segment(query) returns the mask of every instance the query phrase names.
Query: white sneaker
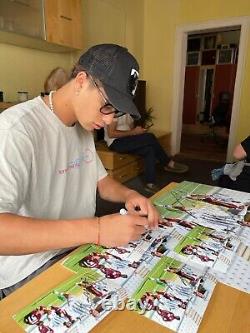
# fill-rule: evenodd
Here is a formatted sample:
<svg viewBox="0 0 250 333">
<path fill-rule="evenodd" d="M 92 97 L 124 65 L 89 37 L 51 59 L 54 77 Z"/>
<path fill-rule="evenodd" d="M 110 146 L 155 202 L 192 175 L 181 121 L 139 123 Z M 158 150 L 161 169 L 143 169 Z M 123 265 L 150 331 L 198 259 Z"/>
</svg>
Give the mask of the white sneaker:
<svg viewBox="0 0 250 333">
<path fill-rule="evenodd" d="M 160 189 L 158 186 L 153 183 L 147 183 L 144 188 L 145 190 L 146 191 L 151 193 L 155 193 L 159 191 Z"/>
</svg>

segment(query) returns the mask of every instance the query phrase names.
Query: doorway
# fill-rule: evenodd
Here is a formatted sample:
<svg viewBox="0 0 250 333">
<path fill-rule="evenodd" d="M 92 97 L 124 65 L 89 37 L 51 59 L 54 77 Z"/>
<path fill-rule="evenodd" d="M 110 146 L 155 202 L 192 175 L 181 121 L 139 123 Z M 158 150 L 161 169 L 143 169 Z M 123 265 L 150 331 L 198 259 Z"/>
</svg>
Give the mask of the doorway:
<svg viewBox="0 0 250 333">
<path fill-rule="evenodd" d="M 189 34 L 202 34 L 222 30 L 230 29 L 236 27 L 241 29 L 240 38 L 240 42 L 238 51 L 237 74 L 235 71 L 235 83 L 232 104 L 232 108 L 230 128 L 230 133 L 228 138 L 227 157 L 227 161 L 231 161 L 232 152 L 236 142 L 235 138 L 237 119 L 240 107 L 240 91 L 245 65 L 245 58 L 244 56 L 247 49 L 247 38 L 250 28 L 250 17 L 239 17 L 237 18 L 233 18 L 226 20 L 205 22 L 200 24 L 181 26 L 177 28 L 176 35 L 176 41 L 174 71 L 173 94 L 172 117 L 172 136 L 171 140 L 172 148 L 172 154 L 177 154 L 180 152 L 182 131 L 183 127 L 182 121 L 183 117 L 184 88 L 183 84 L 185 76 L 187 55 L 187 42 Z M 208 45 L 212 42 L 209 40 Z M 197 116 L 195 111 L 196 119 L 197 121 Z"/>
<path fill-rule="evenodd" d="M 204 159 L 210 159 L 222 162 L 226 160 L 227 147 L 229 134 L 236 69 L 237 69 L 237 58 L 240 36 L 240 27 L 229 27 L 224 29 L 214 30 L 197 34 L 189 34 L 187 41 L 186 60 L 184 93 L 183 108 L 183 118 L 181 139 L 180 154 L 186 157 Z M 220 99 L 222 94 L 228 97 L 227 101 Z M 193 95 L 193 104 L 188 101 Z M 194 59 L 194 54 L 198 55 Z"/>
</svg>

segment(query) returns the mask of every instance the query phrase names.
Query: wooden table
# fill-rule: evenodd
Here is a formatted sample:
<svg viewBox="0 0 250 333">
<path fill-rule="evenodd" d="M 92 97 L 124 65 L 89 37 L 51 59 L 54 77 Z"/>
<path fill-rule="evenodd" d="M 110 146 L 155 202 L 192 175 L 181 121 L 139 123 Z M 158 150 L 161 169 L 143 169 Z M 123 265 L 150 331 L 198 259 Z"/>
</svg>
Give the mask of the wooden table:
<svg viewBox="0 0 250 333">
<path fill-rule="evenodd" d="M 215 289 L 199 329 L 198 333 L 250 333 L 250 318 L 249 314 L 250 302 L 250 295 L 219 283 L 218 283 Z M 40 296 L 67 279 L 73 275 L 70 271 L 66 269 L 58 262 L 35 278 L 0 302 L 0 333 L 17 333 L 23 331 L 12 318 L 12 315 L 20 310 Z M 162 333 L 173 332 L 168 329 L 148 319 L 127 310 L 121 311 L 114 311 L 92 330 L 92 332 L 99 333 L 126 333 L 130 332 L 149 333 Z M 168 191 L 176 185 L 170 184 L 152 197 L 155 198 L 161 193 Z"/>
</svg>

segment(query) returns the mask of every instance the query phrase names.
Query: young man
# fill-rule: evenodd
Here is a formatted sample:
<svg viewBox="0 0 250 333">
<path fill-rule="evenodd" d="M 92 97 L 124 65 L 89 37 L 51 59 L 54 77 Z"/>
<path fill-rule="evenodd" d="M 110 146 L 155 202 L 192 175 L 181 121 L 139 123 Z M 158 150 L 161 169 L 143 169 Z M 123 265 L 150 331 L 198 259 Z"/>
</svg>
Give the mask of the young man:
<svg viewBox="0 0 250 333">
<path fill-rule="evenodd" d="M 0 299 L 23 284 L 32 277 L 49 266 L 71 248 L 86 243 L 97 243 L 108 247 L 124 245 L 139 238 L 145 231 L 145 227 L 157 227 L 159 216 L 148 199 L 110 178 L 101 163 L 96 153 L 92 131 L 111 123 L 113 118 L 127 112 L 136 117 L 138 112 L 133 102 L 139 68 L 136 60 L 125 48 L 111 44 L 101 44 L 93 47 L 81 56 L 72 73 L 70 81 L 58 90 L 43 98 L 38 97 L 4 111 L 0 116 L 0 153 L 1 159 L 0 182 Z M 122 216 L 116 213 L 98 218 L 94 217 L 96 205 L 96 188 L 102 198 L 115 202 L 124 202 L 129 214 Z"/>
</svg>

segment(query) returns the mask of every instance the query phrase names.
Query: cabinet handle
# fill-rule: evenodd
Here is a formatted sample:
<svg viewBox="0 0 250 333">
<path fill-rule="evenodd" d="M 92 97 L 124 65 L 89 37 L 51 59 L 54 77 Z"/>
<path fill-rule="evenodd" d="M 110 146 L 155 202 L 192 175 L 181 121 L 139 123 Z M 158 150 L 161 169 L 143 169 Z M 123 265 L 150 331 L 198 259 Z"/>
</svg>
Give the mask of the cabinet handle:
<svg viewBox="0 0 250 333">
<path fill-rule="evenodd" d="M 72 21 L 72 18 L 64 16 L 65 15 L 60 15 L 61 18 L 69 21 Z"/>
</svg>

